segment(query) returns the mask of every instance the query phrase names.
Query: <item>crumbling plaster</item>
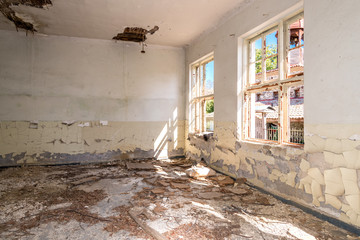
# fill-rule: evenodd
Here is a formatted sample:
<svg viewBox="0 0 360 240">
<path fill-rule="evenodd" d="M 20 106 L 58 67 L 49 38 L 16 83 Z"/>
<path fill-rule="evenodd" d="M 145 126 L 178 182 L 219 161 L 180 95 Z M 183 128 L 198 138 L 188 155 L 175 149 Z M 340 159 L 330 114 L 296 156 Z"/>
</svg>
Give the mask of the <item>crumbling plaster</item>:
<svg viewBox="0 0 360 240">
<path fill-rule="evenodd" d="M 198 58 L 210 52 L 214 52 L 214 80 L 215 124 L 213 137 L 205 141 L 198 136 L 191 135 L 185 143 L 187 156 L 200 160 L 205 160 L 215 168 L 234 177 L 247 177 L 248 181 L 277 195 L 294 201 L 350 224 L 360 227 L 360 195 L 359 191 L 360 181 L 360 117 L 360 103 L 357 90 L 358 83 L 357 79 L 359 69 L 356 65 L 358 61 L 354 61 L 360 54 L 359 49 L 354 49 L 359 33 L 353 31 L 353 24 L 358 25 L 360 21 L 355 5 L 360 7 L 359 1 L 340 1 L 304 1 L 306 46 L 305 65 L 305 143 L 304 148 L 249 142 L 241 138 L 242 124 L 241 113 L 242 109 L 241 92 L 242 81 L 241 64 L 242 58 L 241 51 L 242 37 L 253 29 L 260 29 L 271 23 L 273 19 L 295 10 L 301 8 L 301 1 L 274 1 L 258 1 L 211 33 L 201 38 L 187 49 L 187 67 Z"/>
<path fill-rule="evenodd" d="M 128 158 L 151 157 L 182 156 L 184 147 L 184 50 L 180 48 L 149 45 L 146 54 L 141 54 L 139 44 L 99 40 L 51 36 L 27 35 L 23 32 L 0 31 L 0 135 L 0 165 L 73 163 Z"/>
</svg>

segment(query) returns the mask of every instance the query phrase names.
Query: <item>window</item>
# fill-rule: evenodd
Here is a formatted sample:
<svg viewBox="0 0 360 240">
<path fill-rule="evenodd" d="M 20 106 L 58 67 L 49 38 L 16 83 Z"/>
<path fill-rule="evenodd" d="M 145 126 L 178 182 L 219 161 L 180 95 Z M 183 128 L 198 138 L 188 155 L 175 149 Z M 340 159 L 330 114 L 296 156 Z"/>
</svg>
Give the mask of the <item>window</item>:
<svg viewBox="0 0 360 240">
<path fill-rule="evenodd" d="M 246 139 L 260 141 L 267 141 L 277 143 L 286 143 L 296 145 L 304 144 L 304 88 L 303 84 L 304 72 L 304 22 L 303 13 L 302 13 L 288 19 L 280 21 L 274 26 L 267 29 L 247 40 L 247 53 L 248 53 L 245 70 L 247 81 L 244 81 L 244 125 L 243 134 Z"/>
<path fill-rule="evenodd" d="M 212 132 L 214 129 L 214 62 L 213 55 L 197 62 L 191 65 L 190 90 L 190 132 L 198 133 L 205 132 Z"/>
</svg>

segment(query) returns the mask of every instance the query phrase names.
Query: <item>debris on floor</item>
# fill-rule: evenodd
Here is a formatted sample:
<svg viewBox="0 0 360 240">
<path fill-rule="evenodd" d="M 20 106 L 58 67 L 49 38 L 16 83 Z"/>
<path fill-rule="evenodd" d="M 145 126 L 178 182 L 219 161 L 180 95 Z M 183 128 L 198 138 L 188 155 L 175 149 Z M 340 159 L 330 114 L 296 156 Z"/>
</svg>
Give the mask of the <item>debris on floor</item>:
<svg viewBox="0 0 360 240">
<path fill-rule="evenodd" d="M 235 180 L 219 173 L 205 166 L 192 167 L 192 163 L 186 159 L 160 160 L 122 161 L 104 164 L 61 166 L 40 166 L 0 169 L 0 239 L 152 239 L 226 239 L 230 240 L 245 239 L 356 239 L 355 235 L 306 213 L 299 209 L 281 202 L 271 196 L 262 193 L 248 185 L 245 178 Z"/>
</svg>

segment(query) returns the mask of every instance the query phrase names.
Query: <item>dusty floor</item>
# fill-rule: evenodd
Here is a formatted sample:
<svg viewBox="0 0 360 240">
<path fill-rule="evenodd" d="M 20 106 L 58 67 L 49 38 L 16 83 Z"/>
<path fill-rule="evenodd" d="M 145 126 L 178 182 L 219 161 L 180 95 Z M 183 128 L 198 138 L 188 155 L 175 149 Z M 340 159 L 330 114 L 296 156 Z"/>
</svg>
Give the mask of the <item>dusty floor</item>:
<svg viewBox="0 0 360 240">
<path fill-rule="evenodd" d="M 93 165 L 9 168 L 0 170 L 0 239 L 198 239 L 354 239 L 358 239 L 353 234 L 318 219 L 292 206 L 283 203 L 244 184 L 244 178 L 234 183 L 232 179 L 217 173 L 216 176 L 200 179 L 189 178 L 184 171 L 192 164 L 181 159 L 159 161 L 149 160 Z"/>
</svg>

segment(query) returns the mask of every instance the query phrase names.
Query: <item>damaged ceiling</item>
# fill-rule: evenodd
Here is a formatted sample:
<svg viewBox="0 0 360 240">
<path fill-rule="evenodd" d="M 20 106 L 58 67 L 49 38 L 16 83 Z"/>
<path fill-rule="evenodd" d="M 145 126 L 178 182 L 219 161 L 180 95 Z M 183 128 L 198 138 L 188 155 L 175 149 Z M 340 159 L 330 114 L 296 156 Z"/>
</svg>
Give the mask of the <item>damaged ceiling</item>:
<svg viewBox="0 0 360 240">
<path fill-rule="evenodd" d="M 122 32 L 127 27 L 140 27 L 149 30 L 154 26 L 159 26 L 159 31 L 155 34 L 148 38 L 147 43 L 152 44 L 175 46 L 183 46 L 190 43 L 201 34 L 210 30 L 222 23 L 235 13 L 241 10 L 253 2 L 254 0 L 160 0 L 153 1 L 145 0 L 107 0 L 101 1 L 91 0 L 81 1 L 71 0 L 65 1 L 53 0 L 21 0 L 0 0 L 1 13 L 0 16 L 0 29 L 16 31 L 15 22 L 18 28 L 25 29 L 29 31 L 35 31 L 42 34 L 110 40 L 117 34 Z"/>
</svg>

